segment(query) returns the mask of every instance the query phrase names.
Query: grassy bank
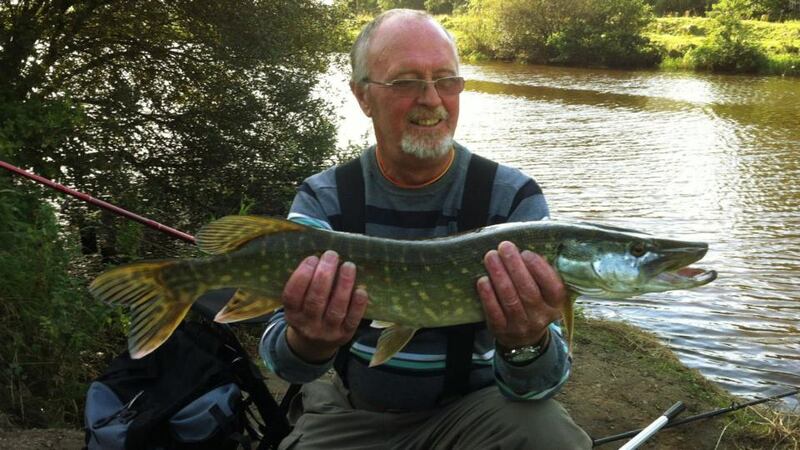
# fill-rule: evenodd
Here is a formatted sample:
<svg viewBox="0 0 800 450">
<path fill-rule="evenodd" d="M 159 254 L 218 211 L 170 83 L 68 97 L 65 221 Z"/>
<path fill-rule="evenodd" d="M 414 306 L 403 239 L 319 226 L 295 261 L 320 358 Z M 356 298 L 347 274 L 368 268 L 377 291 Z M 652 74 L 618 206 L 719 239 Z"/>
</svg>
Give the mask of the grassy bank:
<svg viewBox="0 0 800 450">
<path fill-rule="evenodd" d="M 595 439 L 646 426 L 676 401 L 681 400 L 688 406 L 681 418 L 728 406 L 739 400 L 708 381 L 697 371 L 686 368 L 667 347 L 652 335 L 632 326 L 623 323 L 579 318 L 576 327 L 573 373 L 570 380 L 558 398 L 566 406 L 577 422 Z M 651 443 L 649 448 L 668 449 L 706 449 L 775 448 L 800 449 L 800 415 L 781 412 L 765 407 L 756 406 L 715 418 L 703 420 L 662 431 Z M 602 449 L 618 448 L 623 440 L 598 447 Z"/>
<path fill-rule="evenodd" d="M 688 52 L 701 46 L 712 32 L 715 23 L 711 19 L 699 17 L 681 17 L 679 18 L 658 18 L 647 29 L 645 35 L 654 42 L 663 48 L 663 58 L 660 68 L 667 70 L 694 70 L 695 66 Z M 763 74 L 800 76 L 800 21 L 789 21 L 782 23 L 776 23 L 752 20 L 747 20 L 742 22 L 750 32 L 750 41 L 762 49 L 767 59 L 766 64 L 760 72 Z"/>
</svg>

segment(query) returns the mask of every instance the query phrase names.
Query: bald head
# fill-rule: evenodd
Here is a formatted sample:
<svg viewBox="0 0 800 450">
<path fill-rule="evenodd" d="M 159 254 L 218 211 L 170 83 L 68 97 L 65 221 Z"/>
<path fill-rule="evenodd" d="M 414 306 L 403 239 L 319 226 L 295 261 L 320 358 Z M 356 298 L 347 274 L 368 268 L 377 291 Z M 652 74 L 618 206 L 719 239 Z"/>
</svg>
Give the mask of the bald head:
<svg viewBox="0 0 800 450">
<path fill-rule="evenodd" d="M 456 62 L 458 57 L 454 39 L 433 17 L 423 11 L 407 9 L 393 9 L 380 14 L 363 28 L 356 40 L 350 52 L 351 62 L 351 82 L 361 82 L 369 77 L 370 65 L 376 55 L 380 55 L 384 49 L 388 47 L 387 43 L 405 34 L 411 34 L 417 37 L 421 46 L 433 39 L 445 39 L 450 43 Z"/>
</svg>

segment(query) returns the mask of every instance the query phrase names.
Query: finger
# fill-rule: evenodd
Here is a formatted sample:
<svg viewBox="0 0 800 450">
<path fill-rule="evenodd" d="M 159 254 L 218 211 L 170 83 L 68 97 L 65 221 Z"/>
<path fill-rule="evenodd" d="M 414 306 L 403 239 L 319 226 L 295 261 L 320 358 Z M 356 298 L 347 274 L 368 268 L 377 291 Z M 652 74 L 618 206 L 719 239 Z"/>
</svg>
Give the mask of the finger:
<svg viewBox="0 0 800 450">
<path fill-rule="evenodd" d="M 317 266 L 305 297 L 303 308 L 304 312 L 311 318 L 321 318 L 329 301 L 331 290 L 338 267 L 338 256 L 336 252 L 329 250 L 324 252 Z"/>
<path fill-rule="evenodd" d="M 351 262 L 345 262 L 339 269 L 332 295 L 325 312 L 323 320 L 329 325 L 333 327 L 339 327 L 347 314 L 355 280 L 355 274 L 356 270 L 355 265 Z"/>
<path fill-rule="evenodd" d="M 525 317 L 525 313 L 515 287 L 511 279 L 496 250 L 491 250 L 486 255 L 484 261 L 492 286 L 506 317 L 513 318 Z"/>
<path fill-rule="evenodd" d="M 282 300 L 285 310 L 288 312 L 298 311 L 302 308 L 305 295 L 319 261 L 316 256 L 309 256 L 302 261 L 291 275 L 284 287 L 282 294 Z"/>
<path fill-rule="evenodd" d="M 532 306 L 541 301 L 541 293 L 539 287 L 522 258 L 518 249 L 514 244 L 508 241 L 503 241 L 498 247 L 498 252 L 504 265 L 507 270 L 518 295 L 525 306 Z"/>
<path fill-rule="evenodd" d="M 481 276 L 477 282 L 477 291 L 482 304 L 487 323 L 490 330 L 505 330 L 507 326 L 507 320 L 503 309 L 500 305 L 490 281 L 487 276 Z"/>
<path fill-rule="evenodd" d="M 368 295 L 365 289 L 358 287 L 353 293 L 352 299 L 350 303 L 347 315 L 343 322 L 343 326 L 346 332 L 352 337 L 364 315 L 368 304 Z"/>
<path fill-rule="evenodd" d="M 568 299 L 568 292 L 561 278 L 555 269 L 540 255 L 527 251 L 523 251 L 522 258 L 531 275 L 536 281 L 538 288 L 541 292 L 542 299 L 550 306 L 556 308 L 560 308 Z"/>
</svg>

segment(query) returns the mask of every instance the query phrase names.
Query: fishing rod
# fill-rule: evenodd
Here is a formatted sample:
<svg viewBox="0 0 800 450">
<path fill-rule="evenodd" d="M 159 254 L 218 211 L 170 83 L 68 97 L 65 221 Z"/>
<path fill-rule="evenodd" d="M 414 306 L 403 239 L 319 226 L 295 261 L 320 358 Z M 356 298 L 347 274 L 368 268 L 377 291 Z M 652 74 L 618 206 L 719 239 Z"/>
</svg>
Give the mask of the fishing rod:
<svg viewBox="0 0 800 450">
<path fill-rule="evenodd" d="M 86 194 L 62 185 L 46 178 L 42 177 L 0 160 L 0 167 L 18 175 L 28 178 L 46 186 L 112 212 L 142 224 L 148 227 L 167 234 L 173 237 L 190 243 L 195 244 L 195 240 L 194 236 L 131 212 L 119 207 Z"/>
<path fill-rule="evenodd" d="M 800 389 L 793 389 L 793 390 L 780 394 L 765 398 L 758 399 L 743 403 L 734 403 L 728 407 L 699 414 L 675 421 L 670 421 L 661 428 L 664 429 L 685 424 L 691 422 L 724 414 L 738 410 L 747 407 L 775 400 L 800 393 Z M 608 443 L 638 435 L 643 429 L 638 429 L 623 433 L 593 440 L 593 447 L 595 447 Z"/>
</svg>

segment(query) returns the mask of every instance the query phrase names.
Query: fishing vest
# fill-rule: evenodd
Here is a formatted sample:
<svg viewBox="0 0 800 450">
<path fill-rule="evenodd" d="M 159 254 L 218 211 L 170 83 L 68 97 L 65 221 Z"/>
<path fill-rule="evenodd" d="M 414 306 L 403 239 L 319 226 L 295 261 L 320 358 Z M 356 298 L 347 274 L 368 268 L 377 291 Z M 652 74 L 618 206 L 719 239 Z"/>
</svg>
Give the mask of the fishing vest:
<svg viewBox="0 0 800 450">
<path fill-rule="evenodd" d="M 460 208 L 457 217 L 458 233 L 485 226 L 488 222 L 491 195 L 498 164 L 473 153 L 468 166 Z M 466 324 L 447 327 L 443 327 L 447 339 L 444 381 L 444 389 L 441 400 L 469 393 L 469 379 L 473 349 L 476 332 L 486 327 L 485 322 L 475 324 Z M 366 207 L 364 179 L 360 157 L 339 166 L 334 170 L 341 216 L 341 225 L 336 230 L 364 234 L 366 222 Z M 351 342 L 341 348 L 337 354 L 334 366 L 345 384 Z M 369 326 L 370 321 L 364 320 L 361 326 Z"/>
</svg>

